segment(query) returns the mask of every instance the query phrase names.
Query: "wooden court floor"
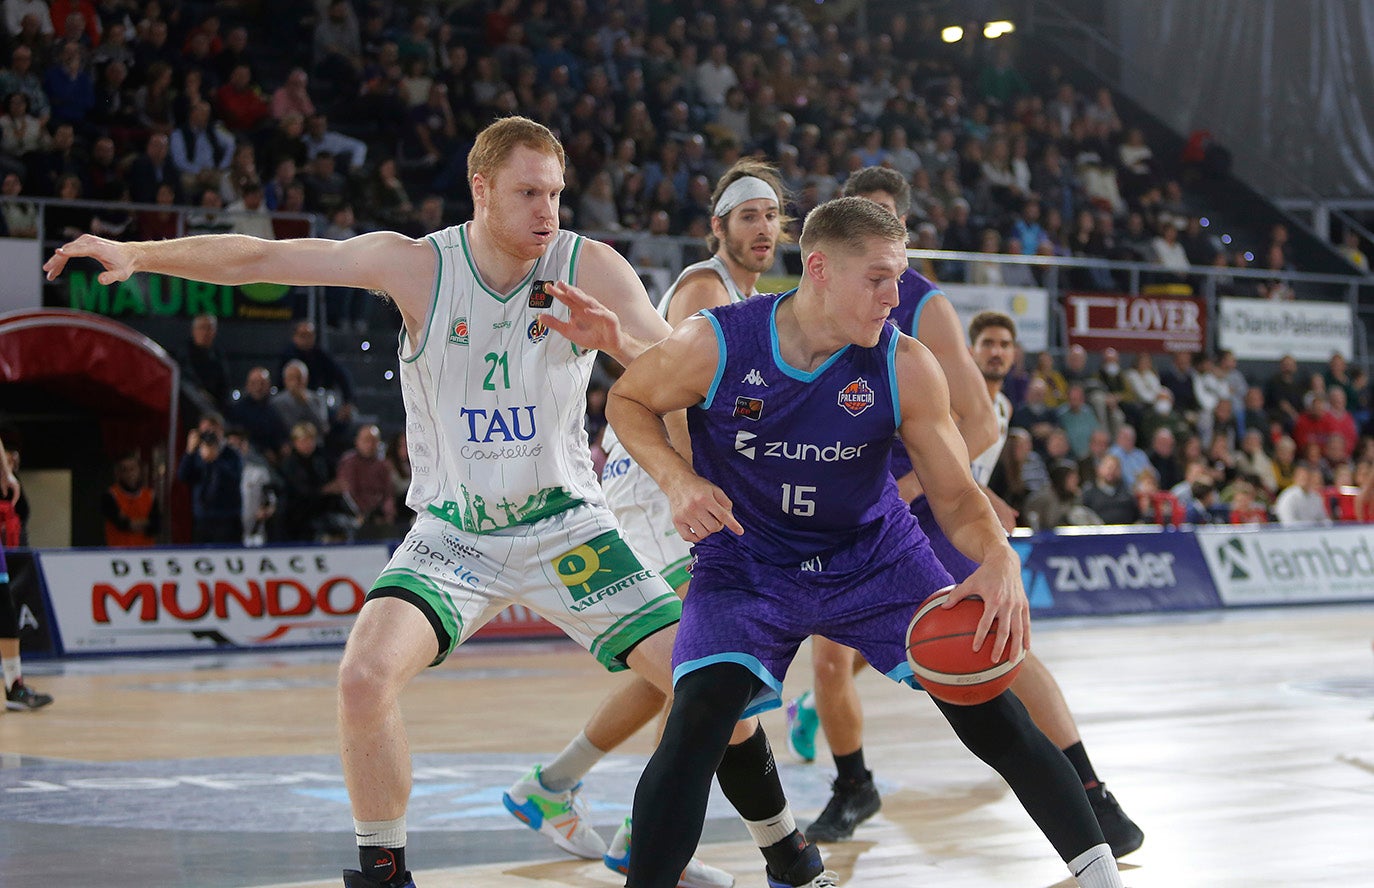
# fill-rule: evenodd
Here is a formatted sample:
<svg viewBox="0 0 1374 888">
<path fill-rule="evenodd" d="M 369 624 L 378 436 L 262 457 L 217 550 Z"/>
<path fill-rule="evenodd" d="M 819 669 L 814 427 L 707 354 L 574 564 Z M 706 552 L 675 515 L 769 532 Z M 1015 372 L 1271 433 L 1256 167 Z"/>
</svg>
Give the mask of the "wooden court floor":
<svg viewBox="0 0 1374 888">
<path fill-rule="evenodd" d="M 1146 835 L 1145 846 L 1121 864 L 1130 888 L 1374 884 L 1374 606 L 1327 606 L 1197 615 L 1039 622 L 1034 645 L 1063 685 L 1097 769 Z M 338 871 L 356 862 L 336 754 L 333 678 L 338 650 L 30 663 L 30 681 L 58 698 L 45 712 L 0 714 L 0 885 L 221 888 L 321 888 L 339 885 Z M 404 700 L 417 771 L 411 810 L 409 857 L 420 887 L 585 888 L 623 884 L 601 865 L 568 858 L 504 813 L 499 793 L 528 767 L 558 751 L 617 680 L 570 643 L 472 644 L 415 682 Z M 827 861 L 848 887 L 1072 886 L 1063 866 L 1000 781 L 961 747 L 928 700 L 871 674 L 862 677 L 868 759 L 884 794 L 884 810 L 850 842 L 826 847 Z M 626 812 L 651 739 L 643 733 L 592 771 L 585 794 L 607 839 Z M 740 888 L 764 886 L 760 859 L 722 799 L 713 800 L 699 856 L 736 874 Z M 829 760 L 801 765 L 784 749 L 781 715 L 765 716 L 799 823 L 810 822 L 828 795 Z M 808 685 L 809 653 L 804 647 L 787 682 L 790 695 Z"/>
</svg>

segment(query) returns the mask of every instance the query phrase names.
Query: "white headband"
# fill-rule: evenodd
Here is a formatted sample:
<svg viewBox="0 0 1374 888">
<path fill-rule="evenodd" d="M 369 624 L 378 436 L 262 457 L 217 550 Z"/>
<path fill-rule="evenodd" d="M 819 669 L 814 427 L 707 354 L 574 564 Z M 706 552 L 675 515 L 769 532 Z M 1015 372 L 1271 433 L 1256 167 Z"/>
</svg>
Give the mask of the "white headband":
<svg viewBox="0 0 1374 888">
<path fill-rule="evenodd" d="M 716 203 L 713 214 L 717 217 L 724 217 L 741 204 L 754 199 L 765 198 L 777 203 L 778 197 L 772 186 L 762 179 L 752 176 L 746 176 L 736 180 L 729 185 Z"/>
</svg>

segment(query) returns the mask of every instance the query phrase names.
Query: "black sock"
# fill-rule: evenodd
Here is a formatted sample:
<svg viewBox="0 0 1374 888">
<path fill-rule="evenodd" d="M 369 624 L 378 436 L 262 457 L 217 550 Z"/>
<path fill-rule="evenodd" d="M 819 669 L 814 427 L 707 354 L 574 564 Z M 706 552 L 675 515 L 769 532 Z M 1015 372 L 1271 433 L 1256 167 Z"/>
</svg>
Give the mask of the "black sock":
<svg viewBox="0 0 1374 888">
<path fill-rule="evenodd" d="M 782 875 L 791 867 L 807 846 L 807 841 L 800 830 L 795 830 L 791 835 L 765 848 L 760 849 L 765 859 L 768 871 L 775 875 Z"/>
<path fill-rule="evenodd" d="M 856 752 L 845 755 L 837 755 L 833 756 L 837 769 L 838 780 L 853 783 L 861 783 L 871 779 L 871 774 L 865 767 L 863 750 L 861 746 Z"/>
<path fill-rule="evenodd" d="M 1094 788 L 1100 784 L 1100 780 L 1096 774 L 1081 740 L 1062 750 L 1065 755 L 1073 766 L 1085 788 L 1089 789 Z"/>
<path fill-rule="evenodd" d="M 385 886 L 401 885 L 406 872 L 404 846 L 397 848 L 389 848 L 378 846 L 359 846 L 360 871 L 368 878 L 378 882 Z"/>
<path fill-rule="evenodd" d="M 770 745 L 761 726 L 750 738 L 737 745 L 727 746 L 716 772 L 717 780 L 725 796 L 746 821 L 764 821 L 780 813 L 787 805 Z"/>
</svg>

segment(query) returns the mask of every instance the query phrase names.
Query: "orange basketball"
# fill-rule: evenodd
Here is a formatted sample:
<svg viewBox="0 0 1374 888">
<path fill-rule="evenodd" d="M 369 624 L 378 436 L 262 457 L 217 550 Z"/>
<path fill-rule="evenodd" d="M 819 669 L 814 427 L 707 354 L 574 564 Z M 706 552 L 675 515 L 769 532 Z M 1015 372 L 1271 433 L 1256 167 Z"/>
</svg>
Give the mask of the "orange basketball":
<svg viewBox="0 0 1374 888">
<path fill-rule="evenodd" d="M 996 623 L 985 640 L 981 651 L 973 651 L 973 639 L 983 611 L 983 602 L 979 599 L 964 599 L 948 610 L 941 606 L 948 600 L 948 591 L 943 591 L 929 597 L 918 609 L 909 626 L 907 645 L 907 658 L 918 682 L 931 695 L 945 702 L 961 705 L 976 705 L 993 699 L 1009 687 L 1019 670 L 1024 657 L 1024 650 L 1016 658 L 996 662 L 992 660 Z"/>
</svg>

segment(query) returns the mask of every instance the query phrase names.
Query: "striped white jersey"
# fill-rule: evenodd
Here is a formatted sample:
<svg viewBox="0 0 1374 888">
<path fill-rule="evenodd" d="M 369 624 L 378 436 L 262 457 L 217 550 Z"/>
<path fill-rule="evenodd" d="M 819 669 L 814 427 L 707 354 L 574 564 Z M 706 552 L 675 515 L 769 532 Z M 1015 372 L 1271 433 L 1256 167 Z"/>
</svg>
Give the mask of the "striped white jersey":
<svg viewBox="0 0 1374 888">
<path fill-rule="evenodd" d="M 584 426 L 585 394 L 594 358 L 542 324 L 537 316 L 544 312 L 565 319 L 570 311 L 544 291 L 548 281 L 576 283 L 578 257 L 584 238 L 562 230 L 522 282 L 508 293 L 496 293 L 480 277 L 471 254 L 467 223 L 426 236 L 438 255 L 439 265 L 431 310 L 413 348 L 403 331 L 400 348 L 401 386 L 407 417 L 407 439 L 413 474 L 406 504 L 417 511 L 425 509 L 469 532 L 482 533 L 541 519 L 579 502 L 604 503 L 592 466 Z"/>
<path fill-rule="evenodd" d="M 665 292 L 657 306 L 658 313 L 666 320 L 672 298 L 685 280 L 699 272 L 708 270 L 714 272 L 720 279 L 730 295 L 730 303 L 743 301 L 754 294 L 742 292 L 731 276 L 723 260 L 717 255 L 712 255 L 710 258 L 690 265 L 683 269 L 670 288 Z M 606 467 L 612 467 L 617 461 L 628 458 L 609 424 L 603 434 L 602 448 L 607 454 Z M 603 469 L 603 479 L 607 477 Z M 620 472 L 625 468 L 622 464 Z"/>
<path fill-rule="evenodd" d="M 1012 406 L 1008 398 L 999 391 L 994 399 L 994 410 L 997 418 L 999 433 L 998 441 L 971 461 L 972 474 L 976 483 L 983 486 L 987 484 L 1008 438 L 1009 432 L 1009 423 L 1012 412 Z"/>
<path fill-rule="evenodd" d="M 669 306 L 673 297 L 685 280 L 700 271 L 709 270 L 715 272 L 726 288 L 732 302 L 742 301 L 754 294 L 741 291 L 731 276 L 725 262 L 717 255 L 713 255 L 708 259 L 695 263 L 684 268 L 672 285 L 661 298 L 657 307 L 658 312 L 665 320 L 668 316 Z"/>
</svg>

